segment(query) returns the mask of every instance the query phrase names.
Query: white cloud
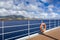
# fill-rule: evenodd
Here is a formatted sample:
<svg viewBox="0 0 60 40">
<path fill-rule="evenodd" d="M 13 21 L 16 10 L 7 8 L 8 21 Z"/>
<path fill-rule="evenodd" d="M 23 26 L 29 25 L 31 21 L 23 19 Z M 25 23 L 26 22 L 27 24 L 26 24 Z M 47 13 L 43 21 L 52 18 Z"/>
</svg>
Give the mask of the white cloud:
<svg viewBox="0 0 60 40">
<path fill-rule="evenodd" d="M 49 18 L 56 18 L 58 14 L 56 13 L 51 13 L 47 16 L 49 16 Z"/>
<path fill-rule="evenodd" d="M 59 10 L 56 11 L 59 12 L 60 12 L 60 8 Z"/>
<path fill-rule="evenodd" d="M 22 15 L 26 17 L 33 18 L 48 18 L 46 19 L 51 18 L 56 18 L 58 14 L 54 12 L 53 13 L 53 9 L 51 9 L 55 7 L 53 5 L 49 5 L 48 8 L 48 12 L 49 10 L 50 14 L 46 12 L 45 13 L 43 8 L 38 8 L 38 5 L 42 5 L 42 3 L 39 4 L 35 2 L 35 3 L 34 5 L 32 0 L 32 4 L 26 5 L 28 6 L 24 5 L 24 2 L 23 2 L 19 4 L 17 5 L 19 6 L 14 5 L 13 1 L 11 0 L 8 1 L 0 1 L 0 9 L 1 7 L 0 12 L 0 16 L 13 15 Z M 46 0 L 41 0 L 44 1 L 46 2 Z"/>
<path fill-rule="evenodd" d="M 44 13 L 37 14 L 41 17 L 39 18 L 47 18 L 47 15 L 49 14 L 45 13 Z"/>
<path fill-rule="evenodd" d="M 0 9 L 0 16 L 4 16 L 8 15 L 8 11 L 5 9 Z"/>
<path fill-rule="evenodd" d="M 52 9 L 56 6 L 52 5 L 49 5 L 48 8 L 48 10 L 51 14 L 54 10 Z"/>
<path fill-rule="evenodd" d="M 48 8 L 54 8 L 56 6 L 52 5 L 49 5 Z"/>
<path fill-rule="evenodd" d="M 3 8 L 11 8 L 13 5 L 13 1 L 0 1 L 0 7 Z"/>
<path fill-rule="evenodd" d="M 40 0 L 43 2 L 47 2 L 47 0 Z"/>
<path fill-rule="evenodd" d="M 49 5 L 48 7 L 48 11 L 46 12 L 48 12 L 48 16 L 46 17 L 51 18 L 55 18 L 56 20 L 57 14 L 59 17 L 59 14 L 54 12 L 53 8 L 57 8 L 53 5 Z M 57 10 L 56 9 L 56 11 L 57 11 Z"/>
</svg>

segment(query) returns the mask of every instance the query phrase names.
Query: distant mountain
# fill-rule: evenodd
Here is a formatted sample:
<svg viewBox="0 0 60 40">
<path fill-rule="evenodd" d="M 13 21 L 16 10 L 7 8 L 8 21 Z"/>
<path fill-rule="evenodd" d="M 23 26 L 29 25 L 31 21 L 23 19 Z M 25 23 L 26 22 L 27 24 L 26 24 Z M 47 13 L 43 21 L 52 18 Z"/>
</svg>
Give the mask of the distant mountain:
<svg viewBox="0 0 60 40">
<path fill-rule="evenodd" d="M 24 20 L 26 18 L 24 16 L 20 15 L 10 15 L 8 16 L 0 16 L 0 20 Z"/>
<path fill-rule="evenodd" d="M 6 16 L 0 16 L 0 18 L 26 18 L 24 16 L 20 15 L 10 15 Z"/>
<path fill-rule="evenodd" d="M 38 18 L 33 18 L 25 17 L 21 15 L 9 15 L 7 16 L 0 16 L 0 19 L 3 20 L 34 20 L 35 19 L 36 20 Z"/>
</svg>

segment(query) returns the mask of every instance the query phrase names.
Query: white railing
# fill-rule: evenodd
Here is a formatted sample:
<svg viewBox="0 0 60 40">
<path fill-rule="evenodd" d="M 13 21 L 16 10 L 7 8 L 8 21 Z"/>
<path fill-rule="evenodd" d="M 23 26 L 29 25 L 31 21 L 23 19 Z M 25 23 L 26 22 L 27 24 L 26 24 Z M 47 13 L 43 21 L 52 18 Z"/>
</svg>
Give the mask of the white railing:
<svg viewBox="0 0 60 40">
<path fill-rule="evenodd" d="M 0 27 L 0 28 L 2 28 L 2 33 L 0 33 L 0 35 L 2 35 L 2 38 L 3 40 L 5 39 L 6 33 L 8 35 L 8 34 L 11 34 L 14 33 L 15 34 L 16 32 L 26 31 L 27 30 L 28 33 L 22 35 L 19 35 L 19 36 L 14 36 L 14 37 L 11 37 L 6 39 L 14 39 L 14 38 L 17 38 L 21 36 L 23 36 L 26 35 L 30 37 L 30 35 L 31 33 L 34 33 L 41 30 L 37 30 L 33 32 L 30 32 L 31 30 L 38 29 L 40 28 L 34 25 L 40 25 L 43 21 L 41 21 L 41 23 L 34 23 L 34 24 L 30 24 L 30 20 L 28 20 L 28 24 L 23 24 L 23 25 L 4 26 L 4 21 L 2 21 L 2 27 Z M 60 26 L 60 20 L 58 20 L 57 24 L 58 23 L 58 26 L 56 26 L 56 20 L 54 20 L 54 22 L 51 22 L 50 20 L 48 22 L 45 22 L 46 24 L 49 24 L 49 25 L 47 25 L 48 27 L 46 28 L 51 29 L 51 26 L 54 25 L 53 29 L 55 27 L 57 27 Z M 23 30 L 12 30 L 13 31 L 5 32 L 5 28 L 7 29 L 7 28 L 12 28 L 13 29 L 13 28 L 22 27 L 22 26 L 27 26 L 27 29 L 23 29 Z M 35 26 L 33 29 L 33 26 Z M 32 26 L 32 28 L 30 28 Z M 53 23 L 55 23 L 53 24 Z M 51 25 L 52 24 L 52 25 Z M 33 25 L 33 26 L 32 25 Z"/>
</svg>

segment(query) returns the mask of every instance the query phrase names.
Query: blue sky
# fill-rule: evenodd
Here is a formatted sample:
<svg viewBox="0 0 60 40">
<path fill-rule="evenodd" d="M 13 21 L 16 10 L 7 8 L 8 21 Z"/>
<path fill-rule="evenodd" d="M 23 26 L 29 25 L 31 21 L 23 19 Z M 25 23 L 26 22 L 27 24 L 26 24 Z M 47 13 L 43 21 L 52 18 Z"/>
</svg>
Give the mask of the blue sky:
<svg viewBox="0 0 60 40">
<path fill-rule="evenodd" d="M 14 15 L 22 15 L 26 17 L 33 18 L 39 18 L 50 19 L 48 18 L 52 19 L 55 18 L 53 19 L 57 18 L 56 19 L 58 18 L 59 20 L 60 16 L 60 0 L 0 0 L 0 16 Z"/>
</svg>

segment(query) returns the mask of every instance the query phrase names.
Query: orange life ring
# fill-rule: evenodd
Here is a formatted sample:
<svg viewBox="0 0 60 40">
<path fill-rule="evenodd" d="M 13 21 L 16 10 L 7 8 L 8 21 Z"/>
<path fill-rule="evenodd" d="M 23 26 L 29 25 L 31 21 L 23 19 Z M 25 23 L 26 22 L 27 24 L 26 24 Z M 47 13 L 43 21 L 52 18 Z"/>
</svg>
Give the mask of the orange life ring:
<svg viewBox="0 0 60 40">
<path fill-rule="evenodd" d="M 46 24 L 45 23 L 41 23 L 40 28 L 41 32 L 45 32 L 46 28 Z M 41 28 L 44 27 L 44 29 Z"/>
</svg>

